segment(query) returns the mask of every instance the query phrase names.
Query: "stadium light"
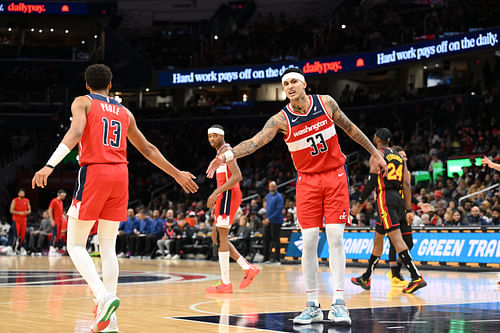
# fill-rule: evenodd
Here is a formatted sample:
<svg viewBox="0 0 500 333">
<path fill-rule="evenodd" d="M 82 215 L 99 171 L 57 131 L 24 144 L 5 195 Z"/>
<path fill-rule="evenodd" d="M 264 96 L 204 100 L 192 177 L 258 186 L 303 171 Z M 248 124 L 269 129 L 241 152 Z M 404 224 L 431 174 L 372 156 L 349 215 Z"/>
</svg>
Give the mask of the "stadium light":
<svg viewBox="0 0 500 333">
<path fill-rule="evenodd" d="M 9 33 L 10 32 L 13 30 L 10 26 L 8 29 Z"/>
<path fill-rule="evenodd" d="M 38 32 L 41 33 L 44 31 L 41 29 L 39 29 Z"/>
<path fill-rule="evenodd" d="M 81 42 L 82 45 L 86 43 L 85 42 L 83 39 Z"/>
<path fill-rule="evenodd" d="M 54 28 L 50 28 L 50 32 L 54 32 Z"/>
<path fill-rule="evenodd" d="M 218 35 L 214 35 L 214 40 L 218 40 Z"/>
<path fill-rule="evenodd" d="M 33 28 L 31 28 L 30 31 L 33 32 L 36 30 Z"/>
<path fill-rule="evenodd" d="M 98 38 L 98 35 L 94 35 L 93 38 L 96 39 Z"/>
<path fill-rule="evenodd" d="M 148 92 L 151 90 L 149 88 L 145 88 L 145 91 Z"/>
<path fill-rule="evenodd" d="M 426 64 L 425 66 L 424 64 L 423 69 L 426 70 L 427 68 Z"/>
<path fill-rule="evenodd" d="M 70 33 L 69 32 L 68 28 L 67 30 L 66 28 L 64 32 L 66 33 L 64 34 L 66 34 Z"/>
<path fill-rule="evenodd" d="M 344 24 L 342 24 L 341 27 L 341 29 L 346 29 L 347 26 Z"/>
</svg>

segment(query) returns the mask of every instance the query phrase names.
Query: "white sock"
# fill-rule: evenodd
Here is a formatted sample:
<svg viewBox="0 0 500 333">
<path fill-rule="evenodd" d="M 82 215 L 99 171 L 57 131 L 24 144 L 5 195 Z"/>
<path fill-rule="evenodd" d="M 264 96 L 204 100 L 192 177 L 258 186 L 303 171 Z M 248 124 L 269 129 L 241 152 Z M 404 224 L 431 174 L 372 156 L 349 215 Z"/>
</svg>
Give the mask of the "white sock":
<svg viewBox="0 0 500 333">
<path fill-rule="evenodd" d="M 100 248 L 100 255 L 102 267 L 102 274 L 103 282 L 107 290 L 114 295 L 116 295 L 119 272 L 119 267 L 116 252 L 116 238 L 119 226 L 119 222 L 99 219 L 98 233 Z"/>
<path fill-rule="evenodd" d="M 221 273 L 221 278 L 223 283 L 225 284 L 229 284 L 230 282 L 229 261 L 230 256 L 230 252 L 228 251 L 226 252 L 218 252 L 219 258 L 219 262 Z"/>
<path fill-rule="evenodd" d="M 344 299 L 344 290 L 345 268 L 346 262 L 343 239 L 345 224 L 326 224 L 326 231 L 329 248 L 329 264 L 331 276 L 332 295 L 333 303 L 338 299 Z"/>
<path fill-rule="evenodd" d="M 90 287 L 94 295 L 97 300 L 102 300 L 107 293 L 106 287 L 101 280 L 97 272 L 94 262 L 87 252 L 86 247 L 87 239 L 90 231 L 95 222 L 93 221 L 81 221 L 70 217 L 68 222 L 67 239 L 67 251 L 76 268 Z"/>
<path fill-rule="evenodd" d="M 302 268 L 308 302 L 314 302 L 315 306 L 319 306 L 319 303 L 317 287 L 317 281 L 318 263 L 317 252 L 319 233 L 319 228 L 315 227 L 315 228 L 302 229 L 303 243 L 303 247 L 301 264 Z"/>
<path fill-rule="evenodd" d="M 250 268 L 250 266 L 246 259 L 242 256 L 240 256 L 237 261 L 237 262 L 243 270 L 251 269 Z"/>
</svg>

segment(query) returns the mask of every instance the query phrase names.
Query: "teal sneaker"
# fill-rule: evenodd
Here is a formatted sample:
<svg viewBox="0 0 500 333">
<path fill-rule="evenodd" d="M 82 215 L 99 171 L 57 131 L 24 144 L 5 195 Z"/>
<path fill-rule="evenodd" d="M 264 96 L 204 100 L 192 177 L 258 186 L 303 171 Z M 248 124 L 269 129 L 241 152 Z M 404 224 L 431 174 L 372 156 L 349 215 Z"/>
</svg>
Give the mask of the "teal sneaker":
<svg viewBox="0 0 500 333">
<path fill-rule="evenodd" d="M 328 314 L 328 319 L 333 322 L 338 324 L 351 325 L 351 320 L 349 312 L 345 305 L 345 304 L 344 300 L 338 298 L 334 304 L 333 303 L 330 310 Z"/>
<path fill-rule="evenodd" d="M 293 323 L 296 324 L 310 324 L 314 322 L 319 322 L 323 320 L 323 313 L 320 307 L 319 306 L 315 306 L 313 302 L 308 302 L 307 301 L 305 310 L 298 316 L 293 319 Z"/>
</svg>

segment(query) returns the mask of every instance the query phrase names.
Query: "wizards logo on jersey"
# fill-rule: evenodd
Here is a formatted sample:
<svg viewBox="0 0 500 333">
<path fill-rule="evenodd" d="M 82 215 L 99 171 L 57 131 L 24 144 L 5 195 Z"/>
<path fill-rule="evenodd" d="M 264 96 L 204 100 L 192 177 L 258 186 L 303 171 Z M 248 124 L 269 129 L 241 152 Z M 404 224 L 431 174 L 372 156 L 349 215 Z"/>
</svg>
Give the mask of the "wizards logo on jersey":
<svg viewBox="0 0 500 333">
<path fill-rule="evenodd" d="M 345 157 L 340 148 L 337 135 L 332 117 L 328 113 L 323 101 L 319 95 L 308 95 L 310 106 L 306 113 L 296 113 L 289 103 L 281 111 L 287 120 L 288 132 L 285 141 L 291 154 L 295 167 L 299 172 L 312 173 L 322 172 L 332 170 L 344 165 L 345 161 Z"/>
</svg>

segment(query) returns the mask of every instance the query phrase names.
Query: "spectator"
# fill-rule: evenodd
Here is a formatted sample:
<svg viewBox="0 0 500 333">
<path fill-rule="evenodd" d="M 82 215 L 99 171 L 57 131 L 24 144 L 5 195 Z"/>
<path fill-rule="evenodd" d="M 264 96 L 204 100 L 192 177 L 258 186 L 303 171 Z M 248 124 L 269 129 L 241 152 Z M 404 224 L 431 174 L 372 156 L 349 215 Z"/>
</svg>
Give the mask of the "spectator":
<svg viewBox="0 0 500 333">
<path fill-rule="evenodd" d="M 146 239 L 147 235 L 151 234 L 153 230 L 154 226 L 154 222 L 150 217 L 146 210 L 141 210 L 138 215 L 139 223 L 139 229 L 137 234 L 136 232 L 135 243 L 135 252 L 131 255 L 140 256 L 145 256 L 145 247 Z"/>
<path fill-rule="evenodd" d="M 432 203 L 430 204 L 439 209 L 440 203 L 442 208 L 446 208 L 448 204 L 448 202 L 447 201 L 443 199 L 443 193 L 439 190 L 437 190 L 433 192 L 434 200 L 430 202 Z"/>
<path fill-rule="evenodd" d="M 452 213 L 452 218 L 451 222 L 446 224 L 446 226 L 459 226 L 463 225 L 462 216 L 461 212 L 458 210 L 453 210 Z"/>
<path fill-rule="evenodd" d="M 157 247 L 157 242 L 162 236 L 164 228 L 164 222 L 160 215 L 159 210 L 153 210 L 153 216 L 152 225 L 149 232 L 146 236 L 145 243 L 145 255 L 149 256 L 154 259 Z"/>
<path fill-rule="evenodd" d="M 125 257 L 129 257 L 133 251 L 133 249 L 128 249 L 128 238 L 134 234 L 134 229 L 139 229 L 139 223 L 138 219 L 134 215 L 134 210 L 130 208 L 127 211 L 127 220 L 120 222 L 120 224 L 117 239 L 117 252 L 119 253 L 118 257 L 122 258 Z"/>
<path fill-rule="evenodd" d="M 184 245 L 193 243 L 193 239 L 192 237 L 193 233 L 192 229 L 188 223 L 186 223 L 185 219 L 179 219 L 177 224 L 179 229 L 179 233 L 176 237 L 174 242 L 168 243 L 169 247 L 168 249 L 170 254 L 173 254 L 172 259 L 179 259 L 184 251 Z"/>
<path fill-rule="evenodd" d="M 492 217 L 491 224 L 494 225 L 500 225 L 500 207 L 498 206 L 494 206 L 492 210 Z"/>
<path fill-rule="evenodd" d="M 264 221 L 263 248 L 264 262 L 272 261 L 273 262 L 280 262 L 280 238 L 281 226 L 283 222 L 283 207 L 284 201 L 282 195 L 277 190 L 277 186 L 275 182 L 271 181 L 268 186 L 269 192 L 265 197 L 266 207 L 266 218 Z M 274 249 L 274 256 L 272 253 L 272 249 Z"/>
<path fill-rule="evenodd" d="M 430 218 L 429 214 L 425 213 L 421 215 L 421 225 L 427 226 L 431 224 L 430 219 Z"/>
<path fill-rule="evenodd" d="M 248 219 L 246 215 L 241 215 L 238 224 L 237 232 L 229 239 L 233 244 L 241 255 L 245 257 L 249 254 L 251 229 L 247 225 Z"/>
<path fill-rule="evenodd" d="M 7 244 L 8 240 L 8 234 L 10 227 L 10 226 L 6 221 L 2 220 L 0 220 L 0 245 L 4 246 L 5 245 Z"/>
<path fill-rule="evenodd" d="M 37 230 L 31 231 L 30 235 L 29 246 L 28 248 L 29 252 L 41 255 L 41 251 L 44 245 L 44 244 L 48 243 L 48 236 L 52 229 L 51 222 L 49 217 L 48 210 L 43 211 L 39 229 Z"/>
<path fill-rule="evenodd" d="M 181 235 L 180 229 L 174 222 L 173 218 L 167 218 L 164 232 L 163 236 L 160 240 L 156 241 L 160 251 L 161 257 L 167 259 L 171 259 L 172 257 L 170 250 L 171 246 L 170 244 L 176 240 L 177 236 Z M 168 251 L 165 254 L 165 248 Z"/>
<path fill-rule="evenodd" d="M 477 226 L 485 224 L 487 224 L 487 222 L 484 218 L 480 216 L 480 208 L 477 206 L 473 206 L 471 209 L 471 213 L 468 217 L 467 220 L 467 224 L 473 226 Z"/>
</svg>

